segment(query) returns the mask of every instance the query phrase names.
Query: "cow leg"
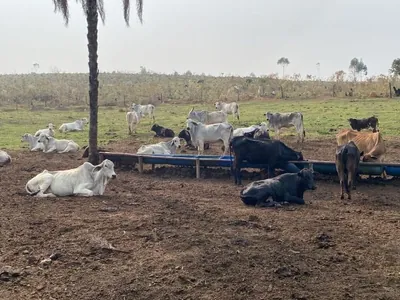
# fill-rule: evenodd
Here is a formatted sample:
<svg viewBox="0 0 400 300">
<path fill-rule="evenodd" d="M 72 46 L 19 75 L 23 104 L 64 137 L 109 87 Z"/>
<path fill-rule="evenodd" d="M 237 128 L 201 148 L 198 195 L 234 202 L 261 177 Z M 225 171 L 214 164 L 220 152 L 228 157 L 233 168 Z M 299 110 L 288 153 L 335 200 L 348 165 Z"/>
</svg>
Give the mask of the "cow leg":
<svg viewBox="0 0 400 300">
<path fill-rule="evenodd" d="M 235 184 L 240 185 L 242 184 L 241 179 L 241 168 L 239 160 L 235 158 Z"/>
<path fill-rule="evenodd" d="M 349 173 L 348 175 L 347 182 L 347 191 L 346 191 L 348 196 L 348 200 L 351 200 L 351 196 L 352 182 L 353 178 L 352 180 L 353 174 Z"/>
<path fill-rule="evenodd" d="M 56 148 L 54 147 L 49 148 L 47 151 L 42 151 L 45 153 L 50 153 L 56 151 Z"/>
<path fill-rule="evenodd" d="M 204 142 L 199 142 L 198 145 L 198 155 L 202 155 L 204 151 Z"/>
<path fill-rule="evenodd" d="M 77 196 L 81 196 L 88 197 L 93 196 L 93 191 L 92 191 L 87 188 L 86 189 L 86 184 L 82 184 L 77 186 L 74 188 L 73 194 Z"/>
<path fill-rule="evenodd" d="M 295 196 L 288 194 L 290 193 L 285 193 L 284 200 L 289 203 L 292 203 L 301 205 L 305 204 L 304 198 L 303 200 L 302 198 Z"/>
<path fill-rule="evenodd" d="M 38 185 L 39 192 L 33 197 L 40 197 L 38 198 L 47 197 L 55 197 L 57 196 L 52 193 L 49 193 L 45 194 L 44 192 L 48 190 L 49 186 L 50 187 L 53 180 L 53 175 L 52 175 L 48 173 L 46 174 L 42 174 L 41 177 L 43 177 L 39 180 L 42 182 Z"/>
<path fill-rule="evenodd" d="M 76 152 L 73 150 L 75 150 L 74 146 L 73 148 L 69 143 L 66 148 L 62 151 L 57 152 L 59 153 L 63 153 L 72 152 Z"/>
</svg>

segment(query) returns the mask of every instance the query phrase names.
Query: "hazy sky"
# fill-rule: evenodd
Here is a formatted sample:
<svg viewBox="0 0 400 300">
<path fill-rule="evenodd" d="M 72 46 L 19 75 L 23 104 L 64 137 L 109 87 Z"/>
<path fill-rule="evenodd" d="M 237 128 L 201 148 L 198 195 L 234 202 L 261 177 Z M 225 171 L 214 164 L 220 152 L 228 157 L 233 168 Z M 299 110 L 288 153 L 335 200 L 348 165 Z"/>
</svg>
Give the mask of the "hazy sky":
<svg viewBox="0 0 400 300">
<path fill-rule="evenodd" d="M 99 24 L 99 71 L 139 71 L 140 65 L 154 71 L 170 73 L 188 71 L 217 75 L 221 73 L 247 75 L 253 72 L 257 75 L 278 72 L 281 76 L 281 69 L 276 63 L 281 56 L 288 57 L 291 63 L 286 72 L 317 75 L 316 63 L 320 62 L 321 77 L 327 77 L 340 68 L 347 72 L 350 60 L 354 57 L 363 58 L 371 74 L 387 73 L 393 59 L 400 56 L 400 40 L 397 36 L 398 14 L 395 0 L 220 0 L 144 0 L 143 26 L 137 19 L 134 0 L 131 12 L 131 26 L 127 28 L 122 17 L 122 0 L 105 0 L 106 25 Z M 33 62 L 40 63 L 40 72 L 48 72 L 55 67 L 64 72 L 88 72 L 87 57 L 86 21 L 80 6 L 75 0 L 70 0 L 71 14 L 69 26 L 65 28 L 62 16 L 53 12 L 53 0 L 0 0 L 0 34 L 1 38 L 0 57 L 0 73 L 24 73 L 32 71 Z"/>
</svg>

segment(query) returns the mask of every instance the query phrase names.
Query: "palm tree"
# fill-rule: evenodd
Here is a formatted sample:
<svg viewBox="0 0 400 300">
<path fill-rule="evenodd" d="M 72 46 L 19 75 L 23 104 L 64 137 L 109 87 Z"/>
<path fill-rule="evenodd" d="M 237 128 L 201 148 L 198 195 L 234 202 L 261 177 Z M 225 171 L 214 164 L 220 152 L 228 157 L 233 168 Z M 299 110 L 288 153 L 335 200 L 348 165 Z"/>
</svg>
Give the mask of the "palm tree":
<svg viewBox="0 0 400 300">
<path fill-rule="evenodd" d="M 98 79 L 98 65 L 97 61 L 98 57 L 97 53 L 98 45 L 97 41 L 98 37 L 98 30 L 97 30 L 99 14 L 103 24 L 105 23 L 105 17 L 104 4 L 103 0 L 75 0 L 81 3 L 83 9 L 86 15 L 87 23 L 87 34 L 89 58 L 89 88 L 90 110 L 89 144 L 89 155 L 88 160 L 93 164 L 99 164 L 99 157 L 97 145 L 98 125 L 98 88 L 99 84 Z M 65 21 L 65 25 L 68 26 L 69 16 L 69 0 L 53 0 L 55 7 L 55 12 L 61 12 Z M 122 0 L 123 4 L 123 12 L 126 25 L 129 26 L 130 0 Z M 136 0 L 136 9 L 140 21 L 142 24 L 143 0 Z"/>
<path fill-rule="evenodd" d="M 284 71 L 286 66 L 290 64 L 290 60 L 289 62 L 288 58 L 285 57 L 281 57 L 277 62 L 277 64 L 282 66 L 283 70 L 283 79 L 284 77 Z"/>
</svg>

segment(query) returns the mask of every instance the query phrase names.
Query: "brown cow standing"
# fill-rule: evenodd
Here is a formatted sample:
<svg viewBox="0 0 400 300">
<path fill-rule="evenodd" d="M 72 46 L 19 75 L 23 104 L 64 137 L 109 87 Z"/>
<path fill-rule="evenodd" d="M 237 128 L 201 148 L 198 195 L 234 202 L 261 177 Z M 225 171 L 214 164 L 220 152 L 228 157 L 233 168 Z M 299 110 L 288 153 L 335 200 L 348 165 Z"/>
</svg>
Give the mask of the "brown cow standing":
<svg viewBox="0 0 400 300">
<path fill-rule="evenodd" d="M 362 162 L 383 162 L 386 153 L 386 149 L 384 141 L 382 136 L 380 132 L 360 131 L 360 132 L 353 130 L 349 129 L 345 129 L 340 131 L 336 136 L 338 146 L 346 144 L 350 141 L 354 142 L 359 150 L 363 155 Z M 386 173 L 387 172 L 383 171 L 382 176 L 384 178 L 386 178 Z"/>
<path fill-rule="evenodd" d="M 354 142 L 352 140 L 346 144 L 337 147 L 336 152 L 336 160 L 335 158 L 336 169 L 339 177 L 341 189 L 341 199 L 344 199 L 344 192 L 346 191 L 349 201 L 351 198 L 351 188 L 356 189 L 356 182 L 359 164 L 361 153 Z"/>
</svg>

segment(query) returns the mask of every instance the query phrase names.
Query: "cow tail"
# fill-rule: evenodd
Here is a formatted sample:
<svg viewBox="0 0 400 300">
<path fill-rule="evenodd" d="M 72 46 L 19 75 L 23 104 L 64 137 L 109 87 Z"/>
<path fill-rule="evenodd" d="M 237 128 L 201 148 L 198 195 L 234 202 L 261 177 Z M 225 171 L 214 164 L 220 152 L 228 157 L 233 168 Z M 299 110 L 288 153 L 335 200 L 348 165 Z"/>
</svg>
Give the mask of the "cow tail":
<svg viewBox="0 0 400 300">
<path fill-rule="evenodd" d="M 345 189 L 347 193 L 349 192 L 348 179 L 347 160 L 348 162 L 348 149 L 344 149 L 342 155 L 342 161 L 344 168 L 344 181 Z"/>
</svg>

